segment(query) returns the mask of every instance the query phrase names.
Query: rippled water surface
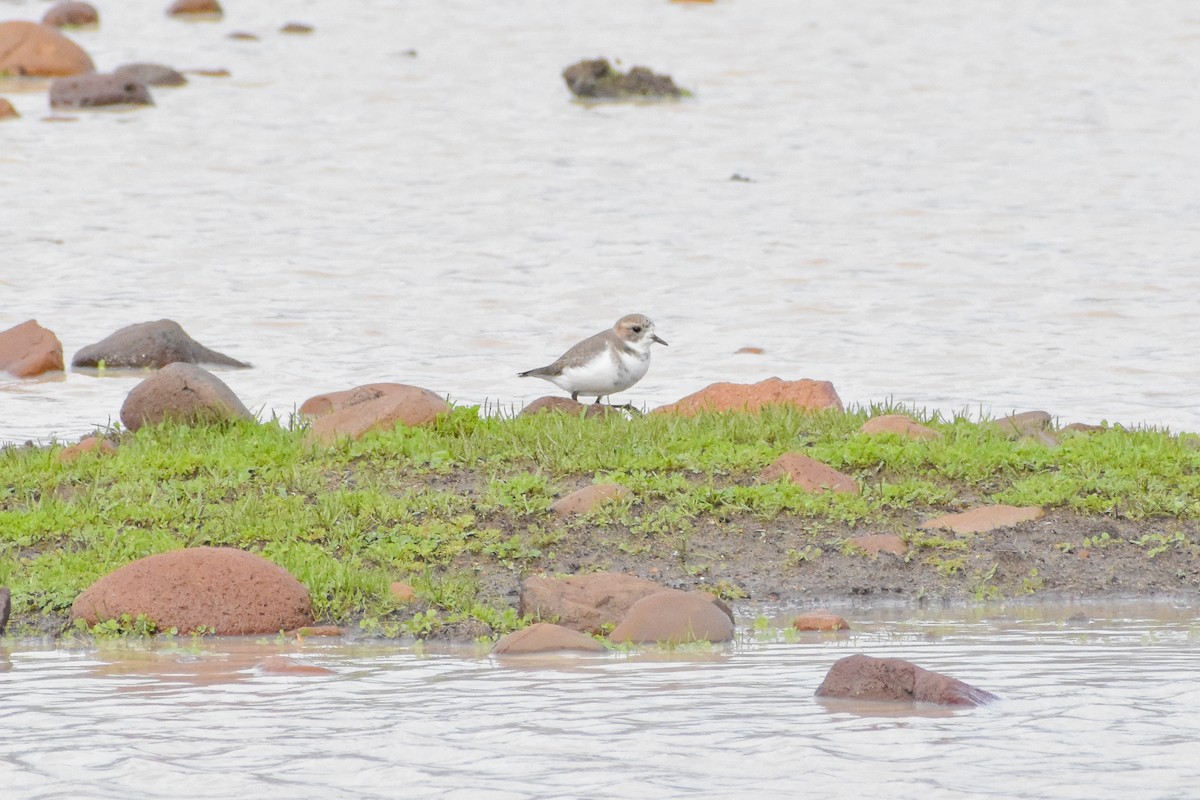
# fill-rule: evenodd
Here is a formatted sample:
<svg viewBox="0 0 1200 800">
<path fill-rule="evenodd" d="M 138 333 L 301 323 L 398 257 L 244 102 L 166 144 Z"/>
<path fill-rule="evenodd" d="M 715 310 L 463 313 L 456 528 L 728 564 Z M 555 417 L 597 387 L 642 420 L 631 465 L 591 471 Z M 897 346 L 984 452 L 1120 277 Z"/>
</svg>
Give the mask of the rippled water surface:
<svg viewBox="0 0 1200 800">
<path fill-rule="evenodd" d="M 539 0 L 511 3 L 298 0 L 287 3 L 228 2 L 223 22 L 188 24 L 164 17 L 162 0 L 101 3 L 102 27 L 72 34 L 105 70 L 136 59 L 231 71 L 231 78 L 193 76 L 187 88 L 155 90 L 154 109 L 78 114 L 74 122 L 48 122 L 45 93 L 8 82 L 0 86 L 24 117 L 0 126 L 0 330 L 33 317 L 58 333 L 69 355 L 127 323 L 170 317 L 201 341 L 257 366 L 221 374 L 252 409 L 285 415 L 312 393 L 382 380 L 417 383 L 463 402 L 516 406 L 554 387 L 514 377 L 630 311 L 649 313 L 672 347 L 658 349 L 648 377 L 619 400 L 656 406 L 717 380 L 808 377 L 832 380 L 848 404 L 893 399 L 948 411 L 1050 410 L 1065 422 L 1109 420 L 1199 430 L 1196 340 L 1200 104 L 1194 103 L 1200 16 L 1192 2 L 847 3 L 740 0 L 698 5 L 642 0 Z M 0 441 L 76 435 L 115 418 L 134 378 L 72 374 L 42 382 L 0 381 Z M 669 72 L 696 97 L 676 104 L 590 106 L 572 102 L 558 74 L 567 63 L 600 55 Z M 4 0 L 0 16 L 35 20 L 45 3 Z M 311 37 L 277 33 L 289 19 L 315 25 Z M 227 39 L 238 30 L 260 34 L 259 42 Z M 764 348 L 764 355 L 734 355 L 746 345 Z"/>
<path fill-rule="evenodd" d="M 857 629 L 841 639 L 825 634 L 799 638 L 745 634 L 735 647 L 674 653 L 496 660 L 470 650 L 435 654 L 387 644 L 215 640 L 104 647 L 98 650 L 49 649 L 34 643 L 1 644 L 0 775 L 8 798 L 109 798 L 640 797 L 1193 798 L 1200 778 L 1195 742 L 1200 738 L 1200 607 L 1194 603 L 1019 607 L 931 612 L 862 608 L 847 612 Z M 858 652 L 903 657 L 999 694 L 1000 702 L 971 711 L 882 703 L 818 702 L 812 694 L 835 659 Z M 265 676 L 252 669 L 263 656 L 281 651 L 335 671 L 326 677 Z"/>
</svg>

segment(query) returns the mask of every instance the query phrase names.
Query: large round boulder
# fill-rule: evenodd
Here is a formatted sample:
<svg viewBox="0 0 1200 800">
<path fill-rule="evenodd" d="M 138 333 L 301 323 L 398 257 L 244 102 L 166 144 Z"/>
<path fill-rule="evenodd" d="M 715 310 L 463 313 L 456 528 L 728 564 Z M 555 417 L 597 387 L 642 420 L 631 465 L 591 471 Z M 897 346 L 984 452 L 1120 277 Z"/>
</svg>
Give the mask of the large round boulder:
<svg viewBox="0 0 1200 800">
<path fill-rule="evenodd" d="M 85 51 L 53 27 L 26 21 L 0 22 L 0 74 L 8 73 L 20 76 L 43 77 L 60 77 L 92 72 L 95 68 L 93 61 Z"/>
<path fill-rule="evenodd" d="M 621 573 L 594 573 L 556 578 L 533 576 L 523 581 L 520 598 L 520 614 L 554 622 L 575 630 L 590 633 L 600 632 L 605 626 L 618 624 L 633 604 L 644 597 L 663 591 L 665 587 L 652 581 Z"/>
<path fill-rule="evenodd" d="M 32 377 L 50 371 L 63 370 L 64 366 L 62 345 L 54 333 L 38 324 L 35 320 L 30 320 L 4 331 L 0 332 L 0 372 L 6 372 L 19 378 Z"/>
<path fill-rule="evenodd" d="M 390 430 L 398 424 L 409 426 L 431 425 L 439 416 L 450 413 L 451 407 L 442 397 L 427 389 L 404 384 L 379 383 L 361 386 L 350 390 L 315 396 L 304 402 L 299 409 L 302 414 L 319 417 L 312 425 L 312 434 L 317 440 L 328 444 L 344 437 L 356 439 L 372 431 Z"/>
<path fill-rule="evenodd" d="M 831 382 L 806 379 L 787 381 L 775 377 L 753 384 L 715 383 L 672 404 L 656 408 L 653 413 L 670 413 L 682 416 L 692 416 L 703 411 L 716 412 L 729 411 L 756 412 L 768 406 L 791 406 L 810 411 L 843 410 L 842 403 Z"/>
<path fill-rule="evenodd" d="M 927 670 L 900 658 L 876 658 L 859 653 L 836 661 L 815 693 L 820 697 L 873 700 L 924 702 L 944 705 L 975 706 L 984 704 L 998 699 L 995 695 L 945 675 Z"/>
<path fill-rule="evenodd" d="M 511 633 L 498 640 L 491 650 L 493 655 L 524 655 L 564 651 L 591 652 L 604 652 L 607 648 L 594 638 L 578 631 L 550 623 L 536 623 L 528 627 Z"/>
<path fill-rule="evenodd" d="M 154 104 L 151 94 L 145 85 L 136 81 L 110 74 L 92 73 L 56 79 L 51 83 L 49 94 L 49 103 L 52 108 L 88 108 L 126 105 L 137 106 Z"/>
<path fill-rule="evenodd" d="M 218 424 L 243 419 L 254 419 L 253 415 L 230 388 L 216 376 L 193 364 L 175 363 L 165 367 L 139 384 L 129 393 L 120 411 L 121 424 L 133 432 L 144 426 L 172 422 L 189 425 Z"/>
<path fill-rule="evenodd" d="M 252 366 L 205 347 L 190 337 L 178 323 L 164 318 L 158 321 L 135 324 L 124 327 L 98 342 L 87 346 L 76 353 L 72 360 L 72 367 L 97 367 L 102 364 L 108 368 L 158 368 L 176 362 L 209 364 L 244 368 Z"/>
<path fill-rule="evenodd" d="M 711 595 L 703 592 L 685 592 L 677 590 L 667 590 L 642 598 L 632 605 L 619 625 L 610 633 L 609 638 L 616 643 L 679 644 L 700 641 L 716 643 L 732 640 L 735 631 L 733 619 L 727 607 Z"/>
<path fill-rule="evenodd" d="M 182 633 L 204 630 L 222 635 L 269 634 L 303 627 L 313 623 L 310 595 L 306 587 L 284 569 L 258 555 L 231 548 L 199 547 L 157 554 L 127 564 L 95 582 L 76 599 L 72 609 L 73 617 L 92 625 L 128 614 L 133 619 L 143 614 L 161 630 L 175 628 Z"/>
</svg>

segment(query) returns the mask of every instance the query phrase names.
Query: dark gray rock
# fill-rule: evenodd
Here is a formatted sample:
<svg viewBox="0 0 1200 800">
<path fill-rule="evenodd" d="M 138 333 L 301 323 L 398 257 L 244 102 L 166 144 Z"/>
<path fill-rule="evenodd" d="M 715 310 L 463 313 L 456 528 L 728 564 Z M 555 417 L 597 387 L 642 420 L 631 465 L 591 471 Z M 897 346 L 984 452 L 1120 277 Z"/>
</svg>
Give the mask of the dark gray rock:
<svg viewBox="0 0 1200 800">
<path fill-rule="evenodd" d="M 177 322 L 165 320 L 136 324 L 122 328 L 99 342 L 85 347 L 76 353 L 72 360 L 72 367 L 97 367 L 102 361 L 107 368 L 129 368 L 162 367 L 175 362 L 212 364 L 221 366 L 246 367 L 252 366 L 205 347 L 190 337 Z"/>
<path fill-rule="evenodd" d="M 670 76 L 656 74 L 644 67 L 634 67 L 627 73 L 618 72 L 606 59 L 580 61 L 564 70 L 563 77 L 569 89 L 578 97 L 594 99 L 629 99 L 678 98 L 684 95 L 684 91 L 677 87 Z"/>
<path fill-rule="evenodd" d="M 0 635 L 3 635 L 9 619 L 11 608 L 11 593 L 9 588 L 5 586 L 0 586 Z"/>
<path fill-rule="evenodd" d="M 122 424 L 132 432 L 144 426 L 171 422 L 187 425 L 220 424 L 254 417 L 232 390 L 216 376 L 193 364 L 172 363 L 138 385 L 130 392 L 122 406 L 120 413 Z"/>
<path fill-rule="evenodd" d="M 88 108 L 121 105 L 154 105 L 150 92 L 144 84 L 128 78 L 122 78 L 112 74 L 103 74 L 91 73 L 53 80 L 50 88 L 49 99 L 51 108 Z"/>
<path fill-rule="evenodd" d="M 168 66 L 151 63 L 131 63 L 119 67 L 112 73 L 116 76 L 138 82 L 148 86 L 180 86 L 187 84 L 187 79 L 178 71 Z"/>
</svg>

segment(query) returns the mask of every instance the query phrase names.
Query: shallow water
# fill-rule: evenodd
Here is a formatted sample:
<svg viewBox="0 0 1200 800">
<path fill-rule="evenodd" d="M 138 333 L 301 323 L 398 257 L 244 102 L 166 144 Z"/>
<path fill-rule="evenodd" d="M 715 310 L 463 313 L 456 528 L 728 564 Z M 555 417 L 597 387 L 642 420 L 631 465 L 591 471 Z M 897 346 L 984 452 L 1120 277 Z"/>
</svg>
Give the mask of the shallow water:
<svg viewBox="0 0 1200 800">
<path fill-rule="evenodd" d="M 1200 772 L 1194 749 L 1200 734 L 1199 605 L 1191 602 L 1012 606 L 938 611 L 866 606 L 841 610 L 857 627 L 849 636 L 757 637 L 746 628 L 737 646 L 689 652 L 498 660 L 469 649 L 437 653 L 388 644 L 185 639 L 152 647 L 110 645 L 94 650 L 21 643 L 0 646 L 4 736 L 0 740 L 0 772 L 9 798 L 236 798 L 512 797 L 630 797 L 1149 798 L 1193 798 Z M 1000 702 L 971 711 L 882 703 L 818 702 L 812 694 L 834 660 L 858 652 L 903 657 L 999 694 Z M 256 661 L 278 651 L 335 670 L 331 677 L 267 676 L 253 672 Z"/>
<path fill-rule="evenodd" d="M 515 377 L 631 310 L 650 314 L 666 340 L 644 381 L 617 400 L 657 406 L 717 380 L 753 381 L 773 375 L 832 380 L 847 404 L 886 400 L 973 414 L 1044 408 L 1067 422 L 1108 420 L 1199 430 L 1195 310 L 1200 109 L 1193 101 L 1199 16 L 1188 0 L 1153 4 L 1022 1 L 1002 4 L 754 1 L 696 5 L 638 1 L 535 0 L 520 4 L 356 2 L 230 3 L 224 22 L 188 24 L 164 17 L 160 0 L 129 0 L 104 6 L 101 29 L 71 33 L 105 70 L 136 59 L 231 70 L 231 78 L 192 77 L 188 88 L 155 90 L 155 109 L 77 114 L 75 122 L 48 122 L 45 94 L 9 83 L 0 87 L 25 117 L 0 127 L 0 330 L 33 316 L 59 334 L 68 356 L 125 324 L 169 316 L 207 345 L 257 365 L 254 370 L 220 373 L 251 408 L 284 416 L 314 393 L 376 381 L 414 382 L 463 402 L 512 408 L 555 388 Z M 63 380 L 0 383 L 0 441 L 76 436 L 114 419 L 134 379 L 68 373 Z M 590 106 L 572 102 L 558 75 L 566 64 L 599 54 L 669 72 L 696 97 L 676 104 Z M 6 0 L 0 17 L 37 19 L 45 4 Z M 284 36 L 277 29 L 294 18 L 316 26 L 312 36 Z M 228 40 L 235 29 L 259 33 L 258 43 Z M 764 355 L 735 355 L 746 345 L 763 347 Z"/>
</svg>

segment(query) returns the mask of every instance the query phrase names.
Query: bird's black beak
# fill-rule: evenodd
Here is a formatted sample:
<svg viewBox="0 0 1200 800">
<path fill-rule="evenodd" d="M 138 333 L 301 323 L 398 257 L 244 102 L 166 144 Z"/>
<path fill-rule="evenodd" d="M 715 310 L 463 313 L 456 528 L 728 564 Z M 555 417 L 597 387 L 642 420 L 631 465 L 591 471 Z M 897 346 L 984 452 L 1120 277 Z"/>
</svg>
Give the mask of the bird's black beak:
<svg viewBox="0 0 1200 800">
<path fill-rule="evenodd" d="M 652 341 L 659 343 L 665 346 L 669 346 L 667 342 L 656 335 L 652 335 Z"/>
</svg>

